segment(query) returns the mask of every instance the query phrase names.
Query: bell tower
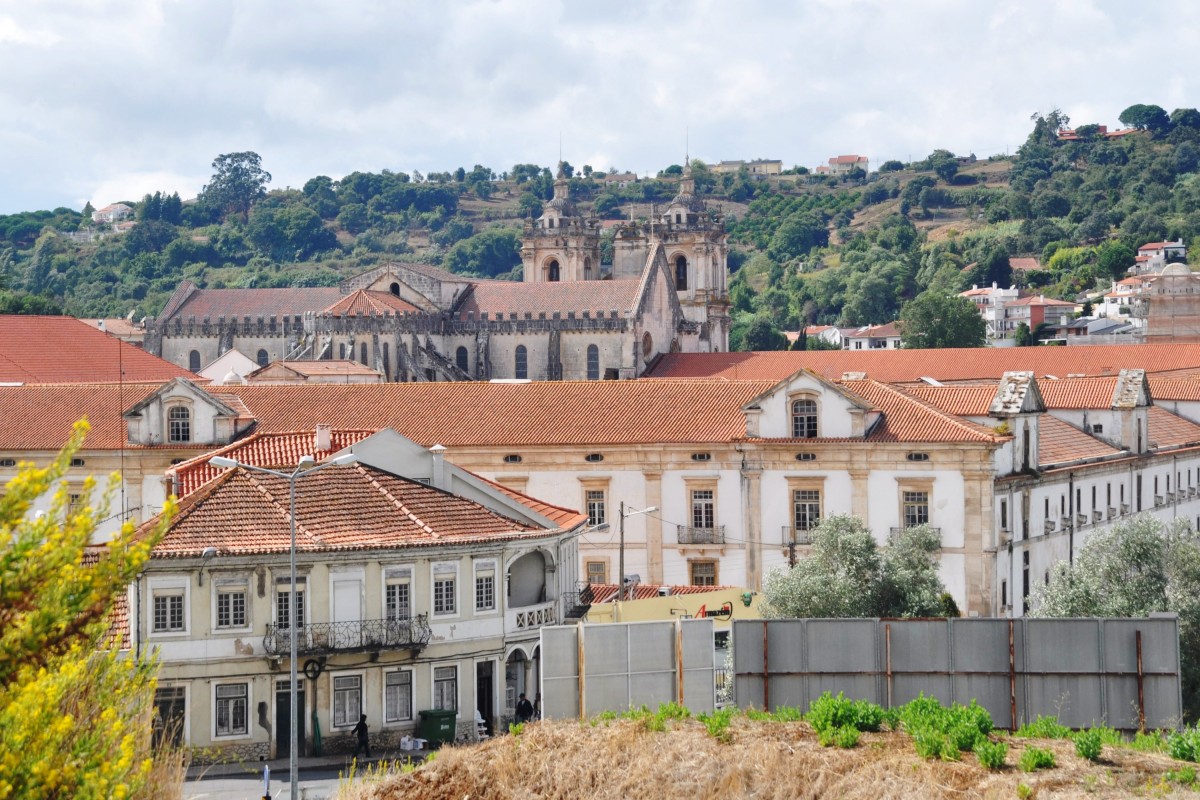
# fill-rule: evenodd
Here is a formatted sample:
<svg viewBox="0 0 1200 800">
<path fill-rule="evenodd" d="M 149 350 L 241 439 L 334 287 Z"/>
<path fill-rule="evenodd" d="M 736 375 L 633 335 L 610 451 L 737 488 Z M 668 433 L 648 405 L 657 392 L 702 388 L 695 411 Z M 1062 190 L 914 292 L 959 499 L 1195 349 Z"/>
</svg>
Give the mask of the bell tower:
<svg viewBox="0 0 1200 800">
<path fill-rule="evenodd" d="M 522 248 L 523 282 L 556 282 L 594 280 L 600 279 L 600 235 L 598 219 L 581 215 L 570 197 L 569 183 L 560 160 L 554 187 L 554 198 L 546 203 L 541 216 L 526 223 Z"/>
</svg>

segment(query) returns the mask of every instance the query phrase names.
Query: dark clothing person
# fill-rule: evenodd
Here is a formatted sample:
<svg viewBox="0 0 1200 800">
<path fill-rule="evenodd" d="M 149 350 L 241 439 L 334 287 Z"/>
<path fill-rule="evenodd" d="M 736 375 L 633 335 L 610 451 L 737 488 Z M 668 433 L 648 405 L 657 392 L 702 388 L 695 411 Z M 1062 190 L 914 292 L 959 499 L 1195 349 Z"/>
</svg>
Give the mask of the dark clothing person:
<svg viewBox="0 0 1200 800">
<path fill-rule="evenodd" d="M 518 723 L 525 723 L 530 721 L 533 717 L 534 711 L 532 703 L 527 698 L 523 692 L 519 697 L 516 707 L 516 718 Z"/>
<path fill-rule="evenodd" d="M 357 736 L 357 744 L 352 757 L 357 757 L 360 751 L 364 752 L 366 759 L 371 757 L 369 745 L 367 718 L 365 714 L 360 716 L 360 720 L 353 729 L 352 733 Z"/>
</svg>

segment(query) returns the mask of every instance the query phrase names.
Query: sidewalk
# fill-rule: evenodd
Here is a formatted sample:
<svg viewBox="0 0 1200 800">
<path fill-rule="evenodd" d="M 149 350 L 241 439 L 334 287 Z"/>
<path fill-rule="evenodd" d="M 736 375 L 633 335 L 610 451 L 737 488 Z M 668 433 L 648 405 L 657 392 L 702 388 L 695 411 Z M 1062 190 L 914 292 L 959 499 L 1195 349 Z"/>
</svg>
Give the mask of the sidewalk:
<svg viewBox="0 0 1200 800">
<path fill-rule="evenodd" d="M 261 777 L 264 766 L 269 766 L 272 780 L 286 780 L 290 767 L 290 759 L 284 758 L 266 761 L 193 765 L 188 768 L 186 780 L 191 781 L 208 778 L 255 775 Z M 298 758 L 298 772 L 321 770 L 348 773 L 354 760 L 350 755 L 344 753 L 325 756 L 308 756 Z M 354 771 L 361 773 L 378 763 L 409 760 L 422 762 L 432 749 L 375 752 L 370 759 L 358 758 Z"/>
</svg>

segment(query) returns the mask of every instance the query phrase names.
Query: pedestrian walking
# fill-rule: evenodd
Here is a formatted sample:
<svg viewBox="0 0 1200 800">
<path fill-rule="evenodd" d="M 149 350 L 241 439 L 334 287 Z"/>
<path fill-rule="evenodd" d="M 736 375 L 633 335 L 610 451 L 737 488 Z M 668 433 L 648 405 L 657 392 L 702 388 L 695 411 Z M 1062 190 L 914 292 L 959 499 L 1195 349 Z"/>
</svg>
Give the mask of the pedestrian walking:
<svg viewBox="0 0 1200 800">
<path fill-rule="evenodd" d="M 359 721 L 351 732 L 357 736 L 357 742 L 353 757 L 357 757 L 361 749 L 367 759 L 371 758 L 368 735 L 367 715 L 362 714 Z"/>
</svg>

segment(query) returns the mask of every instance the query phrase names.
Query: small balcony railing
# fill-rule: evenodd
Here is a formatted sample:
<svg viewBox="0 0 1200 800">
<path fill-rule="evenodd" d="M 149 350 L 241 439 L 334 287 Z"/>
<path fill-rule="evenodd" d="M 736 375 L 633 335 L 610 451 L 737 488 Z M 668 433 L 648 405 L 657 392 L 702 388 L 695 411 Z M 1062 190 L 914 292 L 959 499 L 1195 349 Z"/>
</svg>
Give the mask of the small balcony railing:
<svg viewBox="0 0 1200 800">
<path fill-rule="evenodd" d="M 710 527 L 699 527 L 678 525 L 677 530 L 677 540 L 679 544 L 696 545 L 721 545 L 725 543 L 725 525 Z"/>
<path fill-rule="evenodd" d="M 426 614 L 400 620 L 369 620 L 320 623 L 299 626 L 297 630 L 297 655 L 320 655 L 344 652 L 404 649 L 419 651 L 427 645 L 431 637 L 431 631 Z M 269 623 L 264 640 L 264 649 L 268 655 L 285 656 L 290 653 L 290 627 Z"/>
<path fill-rule="evenodd" d="M 811 544 L 812 538 L 812 531 L 808 528 L 799 528 L 792 526 L 782 526 L 782 540 L 785 545 L 793 544 L 798 545 L 807 545 Z"/>
<path fill-rule="evenodd" d="M 506 613 L 506 632 L 513 633 L 535 630 L 547 625 L 557 624 L 557 601 L 551 601 L 535 605 L 508 609 Z"/>
</svg>

